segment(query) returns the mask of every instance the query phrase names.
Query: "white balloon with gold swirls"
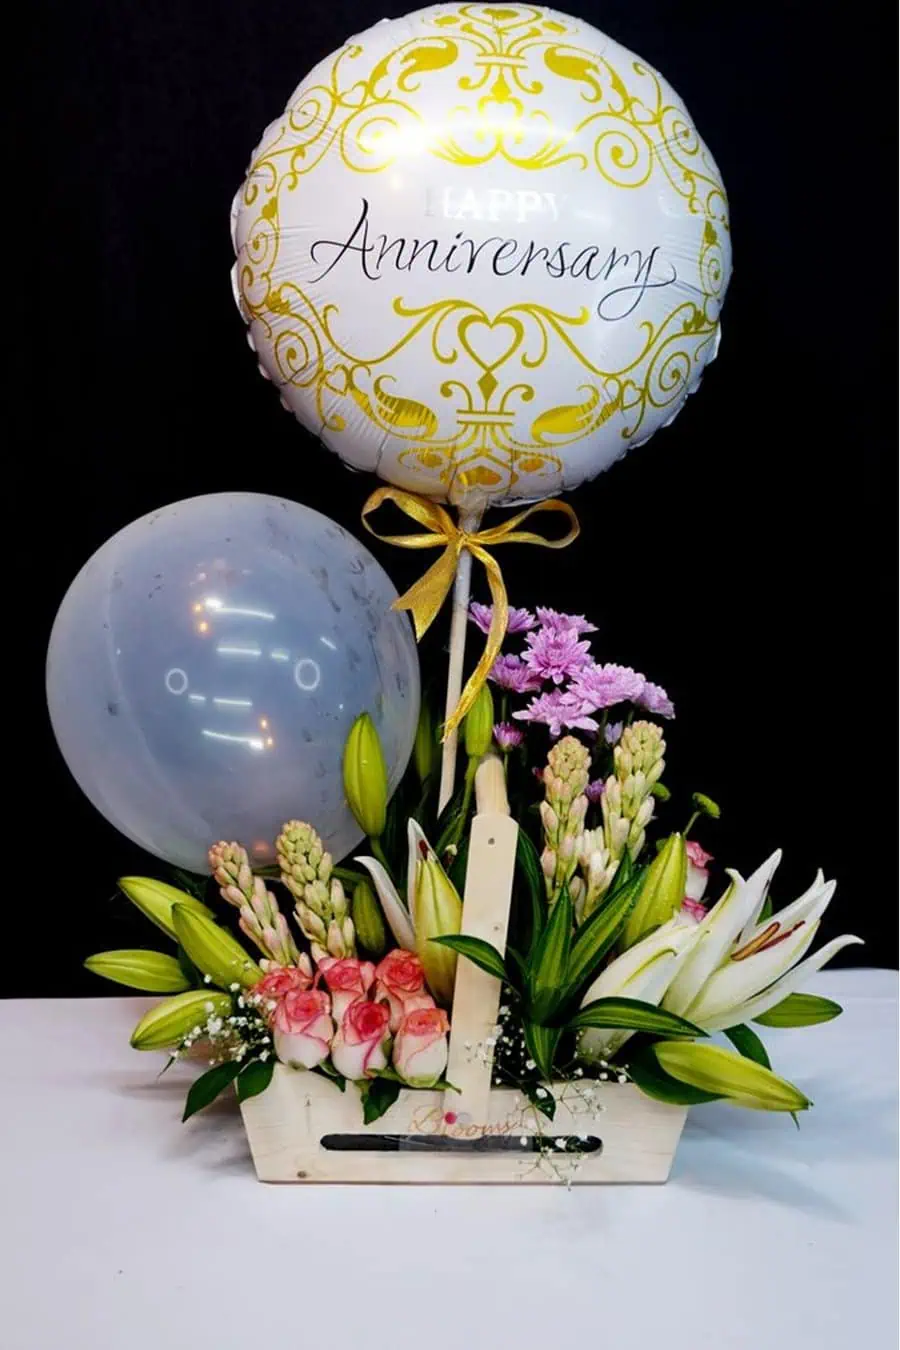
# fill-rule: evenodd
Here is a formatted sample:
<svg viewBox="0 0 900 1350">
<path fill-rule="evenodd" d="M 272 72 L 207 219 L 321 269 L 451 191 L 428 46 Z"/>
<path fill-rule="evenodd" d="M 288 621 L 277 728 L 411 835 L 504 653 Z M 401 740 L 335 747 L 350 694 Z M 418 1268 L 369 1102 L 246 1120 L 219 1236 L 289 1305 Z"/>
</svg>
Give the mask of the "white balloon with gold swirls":
<svg viewBox="0 0 900 1350">
<path fill-rule="evenodd" d="M 670 420 L 697 386 L 718 345 L 720 309 L 731 270 L 727 199 L 715 164 L 681 101 L 662 76 L 616 42 L 581 21 L 534 6 L 439 5 L 371 27 L 317 66 L 298 87 L 282 116 L 266 130 L 233 205 L 234 291 L 262 370 L 278 386 L 284 404 L 349 465 L 416 493 L 457 504 L 504 504 L 545 498 L 590 479 Z"/>
</svg>

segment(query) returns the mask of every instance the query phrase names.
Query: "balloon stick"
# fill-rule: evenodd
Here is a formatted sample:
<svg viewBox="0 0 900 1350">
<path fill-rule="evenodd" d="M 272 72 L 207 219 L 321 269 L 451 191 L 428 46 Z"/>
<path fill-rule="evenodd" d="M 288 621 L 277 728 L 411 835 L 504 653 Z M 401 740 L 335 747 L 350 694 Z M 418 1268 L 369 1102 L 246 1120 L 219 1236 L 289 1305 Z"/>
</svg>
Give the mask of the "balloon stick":
<svg viewBox="0 0 900 1350">
<path fill-rule="evenodd" d="M 472 558 L 468 550 L 463 550 L 460 556 L 455 579 L 452 606 L 445 719 L 449 718 L 459 701 L 462 685 L 471 583 Z M 458 740 L 458 729 L 454 728 L 443 743 L 438 808 L 440 814 L 453 795 L 456 772 Z M 468 534 L 478 530 L 484 508 L 473 510 L 460 512 L 460 528 Z"/>
</svg>

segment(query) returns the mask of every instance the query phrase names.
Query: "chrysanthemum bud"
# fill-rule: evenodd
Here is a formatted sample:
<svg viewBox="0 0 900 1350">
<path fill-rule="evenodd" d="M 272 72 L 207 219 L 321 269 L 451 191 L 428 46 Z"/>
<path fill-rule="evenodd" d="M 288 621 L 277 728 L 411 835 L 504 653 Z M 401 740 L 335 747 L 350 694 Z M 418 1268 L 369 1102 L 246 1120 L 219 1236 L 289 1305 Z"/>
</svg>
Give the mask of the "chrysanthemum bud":
<svg viewBox="0 0 900 1350">
<path fill-rule="evenodd" d="M 697 809 L 708 816 L 714 819 L 719 819 L 721 814 L 720 806 L 709 797 L 701 793 L 693 793 L 692 800 Z"/>
<path fill-rule="evenodd" d="M 388 799 L 387 770 L 379 736 L 373 721 L 368 713 L 361 713 L 353 723 L 345 745 L 343 759 L 343 780 L 346 797 L 351 810 L 359 825 L 370 838 L 379 838 L 384 831 Z"/>
</svg>

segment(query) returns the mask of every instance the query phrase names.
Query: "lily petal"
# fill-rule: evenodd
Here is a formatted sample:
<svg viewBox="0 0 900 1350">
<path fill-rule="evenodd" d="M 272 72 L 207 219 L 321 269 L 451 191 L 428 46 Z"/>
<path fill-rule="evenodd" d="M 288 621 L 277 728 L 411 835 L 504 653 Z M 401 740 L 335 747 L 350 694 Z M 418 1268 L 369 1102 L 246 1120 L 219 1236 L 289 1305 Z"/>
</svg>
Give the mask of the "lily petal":
<svg viewBox="0 0 900 1350">
<path fill-rule="evenodd" d="M 809 976 L 818 971 L 846 946 L 863 943 L 862 939 L 853 935 L 845 935 L 832 940 L 752 999 L 705 1024 L 705 1030 L 714 1031 L 749 1021 L 762 1015 L 804 984 Z"/>
<path fill-rule="evenodd" d="M 433 855 L 433 851 L 421 827 L 415 819 L 410 816 L 407 830 L 408 844 L 407 893 L 413 924 L 415 925 L 415 907 L 417 866 L 420 860 L 424 861 L 428 855 Z"/>
<path fill-rule="evenodd" d="M 657 1005 L 696 940 L 697 926 L 684 924 L 673 918 L 636 944 L 611 963 L 592 984 L 581 1002 L 583 1006 L 601 997 L 618 996 L 633 998 Z M 588 1060 L 607 1058 L 617 1051 L 634 1033 L 630 1030 L 607 1028 L 590 1028 L 579 1035 L 579 1053 Z"/>
<path fill-rule="evenodd" d="M 355 860 L 362 864 L 369 872 L 375 885 L 384 913 L 398 946 L 409 951 L 415 951 L 416 943 L 414 927 L 409 914 L 382 864 L 373 857 L 359 857 Z"/>
<path fill-rule="evenodd" d="M 688 1018 L 707 1029 L 710 1020 L 730 1015 L 730 1011 L 755 997 L 787 972 L 805 954 L 815 937 L 819 922 L 801 924 L 789 937 L 742 960 L 729 960 L 713 973 L 689 1008 Z M 727 1026 L 736 1025 L 740 1018 L 726 1021 Z"/>
<path fill-rule="evenodd" d="M 788 928 L 799 922 L 803 921 L 819 901 L 819 893 L 826 885 L 824 875 L 820 869 L 817 873 L 812 885 L 797 899 L 783 909 L 777 912 L 767 920 L 747 924 L 738 939 L 738 945 L 742 946 L 756 936 L 775 918 L 783 928 Z M 832 887 L 829 895 L 833 895 L 836 883 L 826 883 Z"/>
<path fill-rule="evenodd" d="M 697 942 L 664 997 L 662 1007 L 682 1016 L 697 997 L 709 978 L 726 957 L 736 938 L 747 925 L 755 925 L 773 875 L 781 859 L 781 851 L 777 850 L 746 882 L 736 871 L 728 871 L 733 883 L 696 929 Z"/>
</svg>

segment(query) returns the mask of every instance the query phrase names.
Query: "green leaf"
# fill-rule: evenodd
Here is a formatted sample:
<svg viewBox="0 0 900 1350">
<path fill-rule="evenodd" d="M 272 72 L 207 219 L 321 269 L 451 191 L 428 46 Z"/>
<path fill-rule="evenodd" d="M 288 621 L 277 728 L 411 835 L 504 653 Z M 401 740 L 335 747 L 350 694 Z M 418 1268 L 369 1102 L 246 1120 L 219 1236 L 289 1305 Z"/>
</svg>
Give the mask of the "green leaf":
<svg viewBox="0 0 900 1350">
<path fill-rule="evenodd" d="M 533 1107 L 547 1118 L 552 1121 L 555 1115 L 557 1102 L 550 1089 L 535 1083 L 529 1083 L 524 1085 L 522 1090 Z M 543 1091 L 543 1096 L 538 1094 Z"/>
<path fill-rule="evenodd" d="M 194 1114 L 210 1105 L 234 1080 L 241 1071 L 241 1065 L 235 1061 L 229 1061 L 209 1069 L 193 1083 L 187 1095 L 182 1121 L 186 1121 Z"/>
<path fill-rule="evenodd" d="M 271 1057 L 265 1061 L 258 1059 L 245 1064 L 238 1075 L 236 1084 L 239 1103 L 243 1102 L 263 1092 L 270 1084 L 275 1069 L 275 1060 Z"/>
<path fill-rule="evenodd" d="M 655 1042 L 649 1050 L 666 1073 L 682 1082 L 707 1092 L 718 1093 L 741 1105 L 753 1109 L 794 1112 L 808 1108 L 812 1103 L 798 1088 L 758 1063 L 713 1044 L 681 1041 Z"/>
<path fill-rule="evenodd" d="M 507 947 L 506 956 L 508 976 L 507 983 L 519 993 L 523 993 L 527 984 L 527 969 L 525 961 L 519 953 L 513 947 Z"/>
<path fill-rule="evenodd" d="M 442 945 L 464 956 L 484 971 L 502 980 L 509 980 L 503 958 L 492 945 L 478 938 L 461 934 L 443 935 L 429 940 Z"/>
<path fill-rule="evenodd" d="M 771 1063 L 765 1047 L 759 1036 L 748 1025 L 739 1025 L 726 1029 L 724 1033 L 742 1055 L 767 1068 L 771 1068 Z"/>
<path fill-rule="evenodd" d="M 312 1071 L 323 1075 L 335 1084 L 342 1093 L 346 1088 L 346 1078 L 335 1070 L 331 1064 L 326 1061 L 316 1066 Z"/>
<path fill-rule="evenodd" d="M 814 995 L 799 993 L 792 993 L 765 1013 L 752 1020 L 758 1024 L 769 1027 L 795 1027 L 810 1026 L 829 1021 L 840 1015 L 843 1010 L 839 1004 L 831 1000 Z"/>
<path fill-rule="evenodd" d="M 605 1028 L 628 1029 L 662 1036 L 690 1038 L 705 1037 L 707 1033 L 687 1020 L 644 1001 L 622 997 L 609 997 L 595 1000 L 584 1007 L 568 1022 L 568 1030 L 579 1030 L 587 1028 Z"/>
<path fill-rule="evenodd" d="M 524 879 L 529 903 L 530 925 L 528 933 L 528 945 L 532 946 L 541 932 L 546 918 L 547 908 L 544 879 L 537 850 L 531 838 L 524 829 L 520 828 L 518 833 L 516 851 L 516 865 Z"/>
<path fill-rule="evenodd" d="M 549 1082 L 553 1075 L 553 1057 L 562 1033 L 561 1029 L 548 1027 L 527 1020 L 524 1024 L 525 1041 L 530 1055 L 536 1063 L 541 1077 Z"/>
<path fill-rule="evenodd" d="M 635 902 L 642 883 L 643 873 L 642 869 L 622 887 L 616 887 L 604 902 L 578 930 L 573 944 L 566 974 L 565 1002 L 573 999 L 593 976 L 602 961 L 617 940 Z"/>
<path fill-rule="evenodd" d="M 656 1060 L 649 1052 L 650 1047 L 646 1047 L 630 1058 L 627 1064 L 627 1072 L 639 1088 L 649 1097 L 673 1105 L 689 1106 L 720 1100 L 720 1094 L 710 1093 L 688 1085 L 673 1078 L 664 1071 Z"/>
<path fill-rule="evenodd" d="M 401 1090 L 400 1082 L 378 1077 L 360 1084 L 360 1091 L 362 1100 L 364 1124 L 369 1124 L 380 1118 L 396 1101 Z"/>
<path fill-rule="evenodd" d="M 630 852 L 626 849 L 621 859 L 612 884 L 612 894 L 628 885 L 638 872 L 645 870 L 639 868 L 632 858 Z"/>
<path fill-rule="evenodd" d="M 210 877 L 202 874 L 194 874 L 178 868 L 172 868 L 172 874 L 175 880 L 175 885 L 199 901 L 204 902 Z"/>
<path fill-rule="evenodd" d="M 572 943 L 573 913 L 568 887 L 564 887 L 550 913 L 550 917 L 528 959 L 528 995 L 530 1020 L 539 1024 L 548 1021 L 560 1004 L 567 985 L 567 974 Z"/>
</svg>

